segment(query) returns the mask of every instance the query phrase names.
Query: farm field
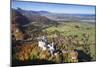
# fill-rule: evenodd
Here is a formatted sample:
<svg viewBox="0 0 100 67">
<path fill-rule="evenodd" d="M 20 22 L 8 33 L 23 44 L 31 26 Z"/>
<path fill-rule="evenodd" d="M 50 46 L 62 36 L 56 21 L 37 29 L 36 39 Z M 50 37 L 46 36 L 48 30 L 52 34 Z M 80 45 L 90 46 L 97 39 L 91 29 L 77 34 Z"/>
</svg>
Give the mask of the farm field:
<svg viewBox="0 0 100 67">
<path fill-rule="evenodd" d="M 94 41 L 95 41 L 95 35 L 94 37 L 95 33 L 95 24 L 91 23 L 81 22 L 61 22 L 61 24 L 57 26 L 52 26 L 46 29 L 45 29 L 48 33 L 52 33 L 52 32 L 56 30 L 60 32 L 63 36 L 76 35 L 78 35 L 79 38 L 77 39 L 80 39 L 82 35 L 82 34 L 86 33 L 89 34 L 90 37 L 89 38 L 91 42 Z M 53 34 L 51 34 L 51 35 L 52 35 Z"/>
</svg>

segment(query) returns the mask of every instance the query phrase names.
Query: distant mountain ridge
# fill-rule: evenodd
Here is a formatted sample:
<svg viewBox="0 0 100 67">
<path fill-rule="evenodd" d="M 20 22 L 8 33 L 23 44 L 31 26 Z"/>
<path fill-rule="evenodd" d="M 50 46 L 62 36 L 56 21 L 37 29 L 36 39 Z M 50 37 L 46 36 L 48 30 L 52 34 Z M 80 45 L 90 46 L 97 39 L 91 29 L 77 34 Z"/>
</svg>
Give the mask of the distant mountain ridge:
<svg viewBox="0 0 100 67">
<path fill-rule="evenodd" d="M 14 9 L 19 12 L 23 15 L 27 17 L 31 22 L 37 22 L 48 23 L 46 24 L 50 23 L 57 22 L 55 23 L 62 21 L 62 22 L 65 21 L 84 21 L 91 22 L 95 22 L 96 19 L 95 14 L 74 14 L 60 13 L 55 13 L 47 11 L 37 11 L 29 10 L 25 10 L 18 8 L 19 9 Z"/>
<path fill-rule="evenodd" d="M 44 16 L 41 15 L 39 12 L 36 11 L 24 10 L 19 8 L 18 9 L 14 9 L 12 8 L 12 13 L 14 13 L 19 16 L 17 16 L 22 18 L 22 17 L 26 17 L 26 19 L 30 20 L 27 23 L 35 22 L 35 24 L 38 24 L 38 25 L 49 25 L 49 24 L 54 24 L 57 23 L 56 21 L 50 19 Z M 24 23 L 25 21 L 24 20 L 21 23 Z M 18 20 L 22 20 L 22 19 L 18 19 L 17 22 Z M 20 13 L 18 14 L 18 13 Z M 21 14 L 19 15 L 19 14 Z M 21 16 L 20 15 L 21 15 Z M 14 16 L 15 17 L 15 16 Z"/>
<path fill-rule="evenodd" d="M 60 13 L 53 13 L 48 12 L 44 13 L 41 13 L 42 16 L 45 16 L 49 18 L 50 19 L 58 21 L 69 21 L 73 19 L 73 21 L 77 20 L 75 21 L 88 20 L 94 20 L 95 22 L 96 17 L 95 16 L 97 15 L 93 14 L 74 14 Z"/>
</svg>

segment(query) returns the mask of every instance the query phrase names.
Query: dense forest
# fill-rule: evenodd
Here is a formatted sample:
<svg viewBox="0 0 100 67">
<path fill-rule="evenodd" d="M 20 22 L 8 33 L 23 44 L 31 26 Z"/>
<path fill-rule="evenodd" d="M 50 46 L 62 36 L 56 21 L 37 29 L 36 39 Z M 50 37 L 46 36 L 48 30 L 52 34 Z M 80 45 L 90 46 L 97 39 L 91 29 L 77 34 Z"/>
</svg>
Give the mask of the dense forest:
<svg viewBox="0 0 100 67">
<path fill-rule="evenodd" d="M 95 61 L 96 59 L 96 55 L 95 48 L 96 50 L 95 35 L 95 23 L 84 22 L 76 21 L 59 21 L 54 20 L 42 15 L 39 13 L 35 11 L 31 11 L 23 10 L 19 8 L 17 9 L 13 9 L 12 7 L 12 20 L 11 24 L 12 24 L 11 30 L 12 36 L 12 62 L 14 66 L 23 65 L 30 65 L 35 64 L 33 65 L 42 64 L 47 64 L 64 63 L 71 63 L 82 62 Z"/>
</svg>

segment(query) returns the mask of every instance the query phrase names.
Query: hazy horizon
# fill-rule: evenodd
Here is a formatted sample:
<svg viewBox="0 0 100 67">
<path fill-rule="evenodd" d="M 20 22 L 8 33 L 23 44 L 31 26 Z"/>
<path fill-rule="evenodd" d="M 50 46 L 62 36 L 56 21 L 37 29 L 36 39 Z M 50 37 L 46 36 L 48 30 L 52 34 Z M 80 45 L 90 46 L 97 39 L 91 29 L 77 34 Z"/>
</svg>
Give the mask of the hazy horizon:
<svg viewBox="0 0 100 67">
<path fill-rule="evenodd" d="M 12 8 L 16 9 L 19 8 L 23 9 L 24 10 L 38 11 L 46 11 L 54 13 L 61 13 L 66 14 L 64 13 L 69 14 L 95 14 L 95 8 L 97 7 L 93 6 L 87 5 L 82 6 L 84 5 L 79 5 L 75 4 L 77 5 L 67 4 L 60 4 L 48 3 L 44 3 L 40 2 L 42 3 L 38 2 L 27 2 L 17 1 L 13 1 L 12 4 Z"/>
</svg>

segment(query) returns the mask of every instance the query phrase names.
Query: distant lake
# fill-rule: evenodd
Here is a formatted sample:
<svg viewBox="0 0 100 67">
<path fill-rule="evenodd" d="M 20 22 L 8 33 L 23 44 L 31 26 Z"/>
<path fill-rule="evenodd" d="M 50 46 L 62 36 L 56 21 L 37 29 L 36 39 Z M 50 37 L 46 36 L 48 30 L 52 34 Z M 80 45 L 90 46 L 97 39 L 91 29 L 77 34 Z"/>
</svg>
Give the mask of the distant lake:
<svg viewBox="0 0 100 67">
<path fill-rule="evenodd" d="M 97 21 L 95 20 L 80 20 L 86 22 L 90 22 L 95 23 Z"/>
</svg>

